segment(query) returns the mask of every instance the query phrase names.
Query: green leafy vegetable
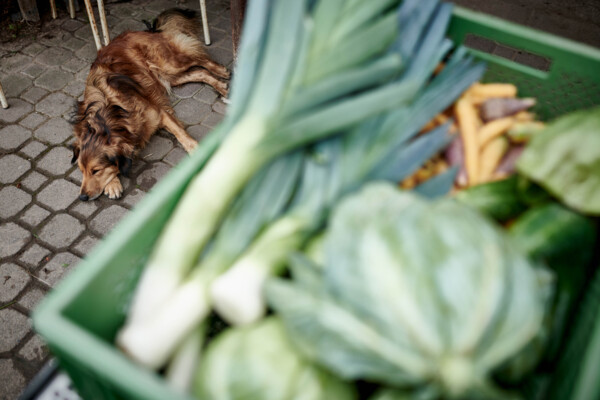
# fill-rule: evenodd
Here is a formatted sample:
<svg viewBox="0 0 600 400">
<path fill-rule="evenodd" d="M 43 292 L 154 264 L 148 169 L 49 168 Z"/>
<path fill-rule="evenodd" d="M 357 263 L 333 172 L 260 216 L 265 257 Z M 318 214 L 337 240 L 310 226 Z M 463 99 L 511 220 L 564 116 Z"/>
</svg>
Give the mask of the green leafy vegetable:
<svg viewBox="0 0 600 400">
<path fill-rule="evenodd" d="M 491 381 L 492 373 L 500 367 L 504 367 L 539 336 L 551 288 L 547 272 L 534 265 L 501 230 L 475 211 L 450 199 L 427 201 L 414 194 L 401 192 L 390 184 L 369 184 L 357 194 L 342 201 L 334 211 L 325 234 L 323 252 L 324 266 L 316 267 L 304 257 L 292 263 L 293 280 L 274 279 L 267 284 L 268 302 L 282 317 L 291 336 L 307 356 L 347 379 L 363 379 L 401 388 L 430 386 L 446 397 L 504 398 Z"/>
<path fill-rule="evenodd" d="M 591 109 L 574 112 L 558 118 L 537 134 L 536 134 L 519 159 L 517 167 L 520 172 L 538 183 L 567 205 L 580 212 L 595 215 L 600 215 L 600 106 Z"/>
<path fill-rule="evenodd" d="M 329 373 L 307 361 L 295 350 L 284 331 L 283 325 L 277 318 L 271 317 L 249 327 L 230 329 L 211 342 L 198 370 L 194 393 L 199 399 L 222 400 L 322 400 L 326 399 L 345 400 L 352 400 L 356 398 L 353 386 L 340 380 Z"/>
</svg>

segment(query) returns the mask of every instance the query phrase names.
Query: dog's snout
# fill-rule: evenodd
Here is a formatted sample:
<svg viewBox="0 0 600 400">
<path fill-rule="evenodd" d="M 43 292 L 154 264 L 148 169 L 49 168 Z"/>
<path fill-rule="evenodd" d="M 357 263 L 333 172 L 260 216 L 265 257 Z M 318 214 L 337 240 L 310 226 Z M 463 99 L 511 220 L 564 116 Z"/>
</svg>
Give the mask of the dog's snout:
<svg viewBox="0 0 600 400">
<path fill-rule="evenodd" d="M 79 199 L 82 201 L 87 201 L 89 200 L 89 196 L 86 194 L 80 194 Z"/>
</svg>

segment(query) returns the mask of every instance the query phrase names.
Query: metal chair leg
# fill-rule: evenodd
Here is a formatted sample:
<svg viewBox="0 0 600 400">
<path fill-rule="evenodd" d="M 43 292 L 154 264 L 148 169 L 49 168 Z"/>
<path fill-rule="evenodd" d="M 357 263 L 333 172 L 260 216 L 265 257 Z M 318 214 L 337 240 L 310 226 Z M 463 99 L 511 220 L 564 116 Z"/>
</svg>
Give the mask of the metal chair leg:
<svg viewBox="0 0 600 400">
<path fill-rule="evenodd" d="M 96 23 L 92 6 L 90 0 L 84 0 L 88 17 L 89 19 L 97 50 L 99 50 L 102 46 Z"/>
<path fill-rule="evenodd" d="M 209 30 L 207 19 L 206 8 L 206 4 L 205 0 L 200 0 L 201 15 L 202 19 L 204 36 L 206 46 L 211 44 L 211 42 Z"/>
<path fill-rule="evenodd" d="M 3 109 L 4 107 L 4 109 L 8 108 L 8 105 L 7 100 L 4 93 L 1 83 L 0 84 L 0 103 Z"/>
<path fill-rule="evenodd" d="M 55 2 L 55 0 L 50 0 L 50 2 L 52 18 L 55 19 L 57 18 L 57 12 Z"/>
<path fill-rule="evenodd" d="M 73 19 L 75 18 L 75 13 L 74 0 L 69 0 L 68 3 L 70 18 Z"/>
<path fill-rule="evenodd" d="M 103 32 L 104 44 L 107 45 L 110 43 L 110 39 L 108 30 L 107 23 L 103 1 L 104 0 L 97 0 L 98 2 L 98 8 L 99 12 L 102 31 Z"/>
</svg>

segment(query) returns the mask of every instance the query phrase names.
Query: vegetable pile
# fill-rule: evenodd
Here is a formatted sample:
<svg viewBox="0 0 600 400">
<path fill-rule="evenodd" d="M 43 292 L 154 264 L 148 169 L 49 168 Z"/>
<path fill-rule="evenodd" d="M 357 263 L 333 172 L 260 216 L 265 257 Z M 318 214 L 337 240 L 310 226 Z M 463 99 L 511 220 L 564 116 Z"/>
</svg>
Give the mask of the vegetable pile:
<svg viewBox="0 0 600 400">
<path fill-rule="evenodd" d="M 517 99 L 514 85 L 478 83 L 486 68 L 445 37 L 453 6 L 434 0 L 297 0 L 256 0 L 249 3 L 239 55 L 227 116 L 201 147 L 212 154 L 199 174 L 190 182 L 153 249 L 115 343 L 134 362 L 161 373 L 175 389 L 203 399 L 427 399 L 470 398 L 508 399 L 546 389 L 555 365 L 560 364 L 568 325 L 591 272 L 597 228 L 588 214 L 599 213 L 598 146 L 580 154 L 575 147 L 598 140 L 588 136 L 598 127 L 598 109 L 549 124 L 547 128 L 526 111 L 536 103 L 530 99 Z M 560 150 L 567 165 L 557 165 L 544 154 L 556 145 L 557 131 L 578 137 Z M 439 166 L 439 158 L 459 143 L 465 157 Z M 578 255 L 576 271 L 566 266 L 573 251 Z M 510 155 L 516 149 L 522 158 Z"/>
</svg>

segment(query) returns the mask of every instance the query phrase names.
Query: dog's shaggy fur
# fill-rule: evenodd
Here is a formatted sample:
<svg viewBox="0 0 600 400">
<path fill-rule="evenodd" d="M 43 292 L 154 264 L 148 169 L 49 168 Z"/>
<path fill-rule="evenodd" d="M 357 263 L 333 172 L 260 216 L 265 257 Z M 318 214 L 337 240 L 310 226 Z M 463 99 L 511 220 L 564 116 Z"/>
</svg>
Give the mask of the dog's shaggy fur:
<svg viewBox="0 0 600 400">
<path fill-rule="evenodd" d="M 107 46 L 100 49 L 87 78 L 83 101 L 79 102 L 73 119 L 75 140 L 72 163 L 77 162 L 83 174 L 80 195 L 81 200 L 95 199 L 104 192 L 111 198 L 119 198 L 123 190 L 118 174 L 125 174 L 130 167 L 134 156 L 149 140 L 153 133 L 162 128 L 174 135 L 188 153 L 198 144 L 185 130 L 183 125 L 175 116 L 168 97 L 171 87 L 190 82 L 203 82 L 209 84 L 223 96 L 227 95 L 229 73 L 226 68 L 212 61 L 204 51 L 202 43 L 198 40 L 199 26 L 193 11 L 173 9 L 161 13 L 147 32 L 126 32 L 118 36 Z"/>
</svg>

